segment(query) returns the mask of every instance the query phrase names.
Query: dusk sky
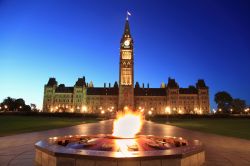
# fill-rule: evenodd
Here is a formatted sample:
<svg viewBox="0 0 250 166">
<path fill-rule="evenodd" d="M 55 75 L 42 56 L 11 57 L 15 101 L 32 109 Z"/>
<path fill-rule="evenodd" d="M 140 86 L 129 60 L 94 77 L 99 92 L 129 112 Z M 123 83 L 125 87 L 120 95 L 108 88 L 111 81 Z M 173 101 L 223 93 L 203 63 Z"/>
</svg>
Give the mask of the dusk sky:
<svg viewBox="0 0 250 166">
<path fill-rule="evenodd" d="M 16 98 L 24 98 L 27 104 L 35 102 L 41 109 L 44 85 L 50 77 L 56 77 L 59 84 L 63 83 L 67 86 L 73 86 L 78 77 L 86 76 L 87 83 L 92 80 L 95 86 L 103 86 L 104 82 L 112 84 L 119 79 L 119 43 L 123 33 L 126 14 L 127 9 L 132 15 L 129 20 L 132 35 L 134 40 L 135 64 L 135 81 L 145 84 L 149 83 L 151 87 L 159 87 L 162 82 L 167 83 L 168 77 L 175 78 L 181 87 L 193 86 L 199 78 L 205 80 L 210 89 L 210 100 L 212 108 L 214 108 L 214 93 L 223 90 L 227 91 L 235 98 L 243 98 L 250 104 L 250 49 L 250 0 L 146 0 L 142 1 L 128 0 L 85 0 L 0 0 L 0 101 L 9 96 Z"/>
</svg>

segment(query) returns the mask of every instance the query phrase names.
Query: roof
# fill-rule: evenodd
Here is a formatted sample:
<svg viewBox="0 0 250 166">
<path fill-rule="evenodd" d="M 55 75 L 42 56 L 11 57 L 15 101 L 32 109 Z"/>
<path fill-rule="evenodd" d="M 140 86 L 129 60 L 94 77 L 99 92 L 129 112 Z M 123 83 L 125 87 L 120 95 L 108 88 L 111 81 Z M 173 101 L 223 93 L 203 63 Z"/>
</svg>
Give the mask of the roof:
<svg viewBox="0 0 250 166">
<path fill-rule="evenodd" d="M 179 86 L 177 82 L 176 83 L 175 79 L 169 78 L 168 80 L 167 87 L 170 88 L 179 88 Z"/>
<path fill-rule="evenodd" d="M 196 87 L 199 88 L 208 88 L 206 85 L 204 80 L 203 79 L 199 79 L 196 84 Z"/>
<path fill-rule="evenodd" d="M 162 88 L 135 88 L 134 91 L 134 95 L 137 96 L 166 96 L 166 89 Z"/>
<path fill-rule="evenodd" d="M 95 87 L 91 88 L 88 88 L 87 91 L 87 95 L 118 95 L 119 93 L 119 89 L 117 88 L 112 88 L 114 87 L 109 88 Z"/>
<path fill-rule="evenodd" d="M 130 21 L 126 20 L 124 31 L 124 35 L 130 35 L 130 31 L 129 22 Z"/>
<path fill-rule="evenodd" d="M 81 78 L 78 78 L 78 79 L 75 84 L 75 86 L 86 86 L 85 77 Z"/>
<path fill-rule="evenodd" d="M 55 90 L 56 93 L 73 93 L 74 89 L 74 87 L 65 87 L 65 85 L 64 84 L 60 84 Z"/>
<path fill-rule="evenodd" d="M 179 94 L 197 94 L 198 92 L 196 88 L 180 88 L 179 90 Z"/>
<path fill-rule="evenodd" d="M 57 85 L 57 82 L 55 78 L 49 78 L 49 80 L 46 86 L 52 86 Z"/>
</svg>

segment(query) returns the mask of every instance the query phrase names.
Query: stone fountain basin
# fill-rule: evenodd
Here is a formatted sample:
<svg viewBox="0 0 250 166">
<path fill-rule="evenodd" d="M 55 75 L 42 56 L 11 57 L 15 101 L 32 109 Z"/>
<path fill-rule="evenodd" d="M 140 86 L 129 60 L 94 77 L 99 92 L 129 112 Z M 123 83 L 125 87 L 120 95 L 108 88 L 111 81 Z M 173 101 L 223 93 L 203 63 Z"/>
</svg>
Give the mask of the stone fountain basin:
<svg viewBox="0 0 250 166">
<path fill-rule="evenodd" d="M 160 150 L 158 149 L 146 151 L 131 151 L 124 153 L 125 152 L 92 150 L 84 149 L 74 149 L 59 145 L 55 143 L 55 139 L 61 139 L 56 137 L 51 139 L 39 141 L 35 145 L 36 154 L 35 159 L 35 164 L 38 166 L 173 166 L 199 166 L 205 163 L 205 154 L 203 146 L 201 142 L 197 140 L 188 140 L 186 146 L 175 147 L 170 149 Z M 77 136 L 70 136 L 70 138 L 79 137 Z"/>
</svg>

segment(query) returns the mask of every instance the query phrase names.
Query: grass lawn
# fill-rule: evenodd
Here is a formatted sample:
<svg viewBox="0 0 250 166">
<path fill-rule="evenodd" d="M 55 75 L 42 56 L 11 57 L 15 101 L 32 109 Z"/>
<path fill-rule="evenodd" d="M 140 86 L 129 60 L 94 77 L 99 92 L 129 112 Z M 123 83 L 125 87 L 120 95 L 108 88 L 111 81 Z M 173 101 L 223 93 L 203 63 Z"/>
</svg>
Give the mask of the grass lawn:
<svg viewBox="0 0 250 166">
<path fill-rule="evenodd" d="M 217 134 L 227 136 L 242 138 L 246 139 L 250 139 L 250 119 L 232 118 L 198 118 L 194 119 L 170 119 L 170 125 L 171 125 L 192 130 Z M 166 123 L 166 119 L 156 119 L 152 120 L 152 121 L 160 123 Z"/>
<path fill-rule="evenodd" d="M 2 115 L 4 116 L 0 116 L 0 136 L 4 136 L 9 135 L 27 132 L 29 132 L 52 129 L 64 127 L 76 125 L 80 124 L 85 123 L 97 122 L 99 120 L 92 118 L 85 118 L 87 119 L 76 117 L 52 117 L 32 116 L 16 116 Z"/>
</svg>

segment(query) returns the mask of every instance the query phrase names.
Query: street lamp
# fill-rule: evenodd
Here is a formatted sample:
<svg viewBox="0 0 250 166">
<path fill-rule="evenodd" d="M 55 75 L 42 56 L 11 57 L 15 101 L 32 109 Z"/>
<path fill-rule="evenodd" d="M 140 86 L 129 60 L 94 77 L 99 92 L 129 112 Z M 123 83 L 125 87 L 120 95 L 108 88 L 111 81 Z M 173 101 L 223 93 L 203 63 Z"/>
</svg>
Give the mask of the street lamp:
<svg viewBox="0 0 250 166">
<path fill-rule="evenodd" d="M 148 114 L 151 115 L 152 115 L 152 111 L 148 111 Z"/>
</svg>

